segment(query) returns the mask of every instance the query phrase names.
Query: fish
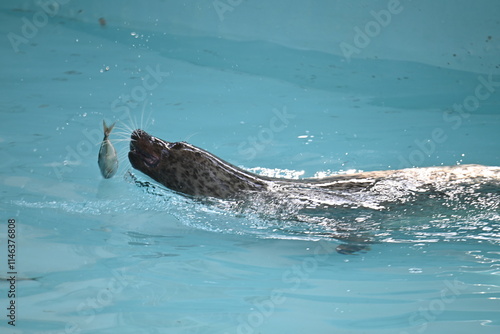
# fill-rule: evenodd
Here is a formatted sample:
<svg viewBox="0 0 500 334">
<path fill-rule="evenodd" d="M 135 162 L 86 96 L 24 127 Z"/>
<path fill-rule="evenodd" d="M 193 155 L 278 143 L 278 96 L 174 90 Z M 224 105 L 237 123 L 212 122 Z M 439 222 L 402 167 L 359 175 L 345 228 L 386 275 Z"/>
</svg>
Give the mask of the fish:
<svg viewBox="0 0 500 334">
<path fill-rule="evenodd" d="M 114 127 L 115 123 L 108 127 L 103 119 L 103 125 L 104 137 L 101 144 L 98 157 L 98 163 L 102 176 L 106 179 L 113 177 L 116 173 L 118 169 L 118 159 L 116 151 L 109 139 L 109 136 Z"/>
</svg>

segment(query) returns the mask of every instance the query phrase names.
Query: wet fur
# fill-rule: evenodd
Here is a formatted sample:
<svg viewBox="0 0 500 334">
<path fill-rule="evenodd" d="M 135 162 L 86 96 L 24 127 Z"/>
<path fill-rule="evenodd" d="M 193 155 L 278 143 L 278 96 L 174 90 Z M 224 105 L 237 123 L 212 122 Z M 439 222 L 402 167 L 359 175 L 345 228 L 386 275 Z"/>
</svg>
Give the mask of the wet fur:
<svg viewBox="0 0 500 334">
<path fill-rule="evenodd" d="M 324 205 L 356 202 L 357 198 L 350 198 L 360 194 L 375 194 L 380 197 L 376 201 L 397 200 L 392 195 L 396 190 L 404 192 L 438 192 L 457 183 L 499 182 L 500 178 L 500 168 L 475 165 L 467 165 L 444 167 L 413 168 L 398 170 L 379 171 L 333 176 L 317 179 L 312 178 L 299 180 L 266 177 L 254 174 L 237 167 L 221 159 L 202 149 L 184 142 L 168 142 L 150 135 L 139 128 L 132 133 L 130 146 L 129 157 L 132 166 L 170 189 L 187 195 L 220 198 L 224 199 L 237 198 L 252 192 L 276 193 L 286 197 L 306 199 L 312 205 L 319 204 Z M 377 202 L 372 206 L 377 209 Z"/>
<path fill-rule="evenodd" d="M 261 177 L 243 170 L 220 159 L 206 151 L 184 142 L 167 142 L 151 136 L 142 130 L 135 130 L 131 137 L 129 159 L 133 167 L 139 170 L 170 189 L 192 196 L 207 196 L 219 198 L 228 198 L 235 197 L 245 191 L 259 191 L 267 189 L 267 181 Z"/>
</svg>

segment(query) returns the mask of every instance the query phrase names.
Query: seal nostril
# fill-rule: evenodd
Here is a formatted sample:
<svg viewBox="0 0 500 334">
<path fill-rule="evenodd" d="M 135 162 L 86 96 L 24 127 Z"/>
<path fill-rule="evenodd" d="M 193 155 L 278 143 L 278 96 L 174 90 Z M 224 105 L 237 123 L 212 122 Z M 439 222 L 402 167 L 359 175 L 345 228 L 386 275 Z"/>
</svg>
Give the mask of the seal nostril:
<svg viewBox="0 0 500 334">
<path fill-rule="evenodd" d="M 131 137 L 133 139 L 140 139 L 146 137 L 146 138 L 151 136 L 146 132 L 141 129 L 137 129 L 132 132 Z"/>
</svg>

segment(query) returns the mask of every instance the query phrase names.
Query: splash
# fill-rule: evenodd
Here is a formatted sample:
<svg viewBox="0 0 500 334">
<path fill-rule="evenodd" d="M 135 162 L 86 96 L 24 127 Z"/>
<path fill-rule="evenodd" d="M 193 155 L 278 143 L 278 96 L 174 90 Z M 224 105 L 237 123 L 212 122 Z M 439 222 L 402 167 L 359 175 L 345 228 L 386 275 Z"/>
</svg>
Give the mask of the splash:
<svg viewBox="0 0 500 334">
<path fill-rule="evenodd" d="M 361 193 L 355 196 L 322 197 L 324 193 L 320 191 L 311 193 L 303 189 L 292 193 L 255 193 L 246 199 L 230 200 L 210 198 L 194 199 L 171 191 L 143 176 L 127 171 L 125 181 L 131 186 L 126 189 L 129 193 L 118 199 L 102 199 L 79 201 L 40 201 L 14 200 L 13 204 L 22 207 L 62 210 L 71 214 L 96 216 L 116 213 L 139 214 L 146 211 L 171 214 L 185 227 L 218 233 L 245 235 L 261 238 L 300 240 L 338 239 L 342 241 L 358 243 L 408 243 L 416 245 L 441 241 L 452 242 L 486 242 L 500 245 L 500 186 L 485 183 L 465 184 L 452 183 L 429 192 L 419 191 L 415 184 L 401 182 L 380 184 L 369 192 Z M 295 171 L 275 171 L 273 175 L 292 175 Z"/>
</svg>

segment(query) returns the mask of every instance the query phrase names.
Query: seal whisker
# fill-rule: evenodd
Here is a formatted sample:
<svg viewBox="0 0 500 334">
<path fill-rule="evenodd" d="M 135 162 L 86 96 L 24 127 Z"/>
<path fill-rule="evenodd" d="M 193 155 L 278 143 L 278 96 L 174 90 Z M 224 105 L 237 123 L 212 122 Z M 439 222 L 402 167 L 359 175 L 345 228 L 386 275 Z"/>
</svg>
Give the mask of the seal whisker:
<svg viewBox="0 0 500 334">
<path fill-rule="evenodd" d="M 122 164 L 128 160 L 127 157 L 128 159 L 128 151 L 125 150 L 125 151 L 120 152 L 118 155 L 118 159 L 120 163 L 121 164 Z"/>
<path fill-rule="evenodd" d="M 133 128 L 126 124 L 122 123 L 117 126 L 117 131 L 114 133 L 120 135 L 120 136 L 129 137 L 130 132 L 132 132 L 135 128 L 135 127 Z"/>
<path fill-rule="evenodd" d="M 145 112 L 146 114 L 147 98 L 142 105 L 139 121 L 136 117 L 132 117 L 130 110 L 127 111 L 128 117 L 128 121 L 126 122 L 121 121 L 118 127 L 118 131 L 116 133 L 120 136 L 118 137 L 126 138 L 126 140 L 130 140 L 130 133 L 134 132 L 137 129 L 147 129 L 154 121 L 153 117 L 152 119 L 153 109 L 148 113 L 146 118 L 144 121 Z"/>
<path fill-rule="evenodd" d="M 128 138 L 121 138 L 113 139 L 112 141 L 117 143 L 124 142 L 129 142 L 130 140 L 130 138 L 126 137 Z"/>
<path fill-rule="evenodd" d="M 130 128 L 129 126 L 123 125 L 119 125 L 116 127 L 115 134 L 123 137 L 125 136 L 129 137 L 130 132 L 131 132 L 135 129 Z"/>
<path fill-rule="evenodd" d="M 118 125 L 117 126 L 117 133 L 123 134 L 123 135 L 128 137 L 130 132 L 134 131 L 137 127 L 137 119 L 133 118 L 131 113 L 130 110 L 127 110 L 127 116 L 126 121 L 122 120 L 120 120 Z"/>
</svg>

